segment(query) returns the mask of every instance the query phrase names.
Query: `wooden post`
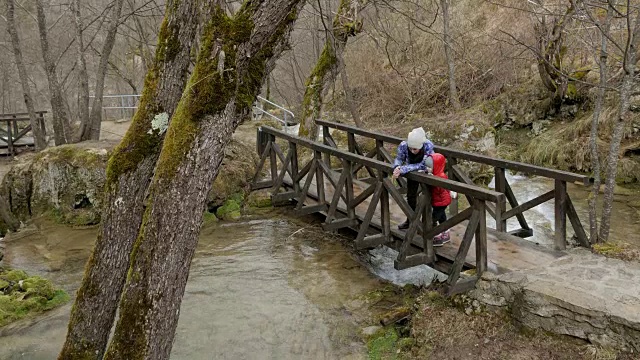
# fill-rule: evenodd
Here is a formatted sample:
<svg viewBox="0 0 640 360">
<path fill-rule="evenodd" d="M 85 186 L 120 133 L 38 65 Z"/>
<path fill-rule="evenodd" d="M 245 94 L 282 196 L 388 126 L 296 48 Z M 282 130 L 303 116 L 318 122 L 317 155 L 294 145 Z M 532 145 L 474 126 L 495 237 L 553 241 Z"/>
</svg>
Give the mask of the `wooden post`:
<svg viewBox="0 0 640 360">
<path fill-rule="evenodd" d="M 427 262 L 432 265 L 435 261 L 435 253 L 433 247 L 433 237 L 424 237 L 431 231 L 433 227 L 432 215 L 431 194 L 430 190 L 427 185 L 421 183 L 422 192 L 425 194 L 426 200 L 422 216 L 422 225 L 423 247 L 424 253 L 426 254 Z"/>
<path fill-rule="evenodd" d="M 16 137 L 19 132 L 18 126 L 17 115 L 14 114 L 13 117 L 13 125 L 12 123 L 13 129 L 13 133 Z"/>
<path fill-rule="evenodd" d="M 272 145 L 270 153 L 270 165 L 272 182 L 275 183 L 276 179 L 278 175 L 277 170 L 277 166 L 276 153 L 273 148 L 273 145 L 275 145 L 276 138 L 274 135 L 270 135 L 270 140 L 272 144 Z"/>
<path fill-rule="evenodd" d="M 449 179 L 454 180 L 456 179 L 455 174 L 453 168 L 457 163 L 457 159 L 453 157 L 450 157 L 447 161 L 447 167 L 448 169 L 447 174 L 449 178 Z M 449 211 L 451 216 L 458 214 L 459 210 L 459 197 L 461 196 L 457 196 L 454 200 L 453 198 L 452 201 L 449 207 Z"/>
<path fill-rule="evenodd" d="M 46 129 L 44 117 L 44 112 L 40 112 L 38 117 L 39 119 L 39 123 L 43 136 L 46 136 Z"/>
<path fill-rule="evenodd" d="M 506 210 L 506 202 L 499 203 L 501 204 L 496 204 L 495 215 L 496 226 L 496 230 L 500 232 L 507 232 L 507 220 L 503 218 L 503 215 Z M 506 192 L 506 184 L 505 169 L 503 168 L 497 167 L 493 170 L 495 170 L 495 191 L 505 194 Z"/>
<path fill-rule="evenodd" d="M 487 259 L 487 242 L 486 219 L 486 206 L 485 201 L 481 200 L 475 200 L 474 205 L 477 209 L 480 215 L 477 226 L 475 235 L 476 255 L 476 268 L 477 276 L 480 277 L 485 270 L 486 272 L 488 266 Z"/>
<path fill-rule="evenodd" d="M 567 203 L 566 182 L 561 180 L 555 179 L 555 184 L 555 250 L 566 250 L 566 223 Z"/>
<path fill-rule="evenodd" d="M 314 156 L 316 160 L 318 165 L 316 168 L 316 188 L 318 199 L 319 204 L 325 204 L 326 202 L 325 196 L 324 179 L 324 175 L 321 167 L 319 164 L 320 161 L 322 161 L 322 153 L 318 151 L 314 151 Z"/>
<path fill-rule="evenodd" d="M 12 129 L 12 120 L 8 118 L 7 123 L 7 140 L 8 144 L 7 144 L 9 153 L 13 159 L 14 155 L 13 138 Z"/>
<path fill-rule="evenodd" d="M 356 145 L 355 136 L 353 133 L 349 132 L 347 132 L 348 144 L 348 151 L 352 153 L 356 153 Z"/>
<path fill-rule="evenodd" d="M 345 189 L 346 199 L 347 215 L 349 219 L 355 219 L 355 207 L 352 206 L 354 198 L 353 181 L 353 174 L 351 173 L 353 166 L 352 162 L 348 161 L 343 161 L 343 172 L 346 172 L 346 178 Z"/>
<path fill-rule="evenodd" d="M 329 145 L 328 140 L 326 139 L 328 139 L 330 135 L 328 126 L 322 126 L 323 138 L 323 142 L 325 145 Z M 324 161 L 327 165 L 330 170 L 331 168 L 331 164 L 330 155 L 327 153 L 323 153 Z"/>
<path fill-rule="evenodd" d="M 298 178 L 298 159 L 297 144 L 293 143 L 294 142 L 289 142 L 289 146 L 292 153 L 291 166 L 291 175 L 294 188 L 294 191 L 299 197 L 300 193 L 300 182 Z"/>
</svg>

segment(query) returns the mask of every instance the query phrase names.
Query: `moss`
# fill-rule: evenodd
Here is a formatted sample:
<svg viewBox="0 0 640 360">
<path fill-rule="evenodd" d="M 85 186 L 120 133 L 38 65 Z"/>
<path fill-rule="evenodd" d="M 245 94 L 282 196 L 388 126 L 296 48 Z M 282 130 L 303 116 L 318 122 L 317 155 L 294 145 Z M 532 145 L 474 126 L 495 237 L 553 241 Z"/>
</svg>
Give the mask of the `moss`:
<svg viewBox="0 0 640 360">
<path fill-rule="evenodd" d="M 52 309 L 68 301 L 69 297 L 67 293 L 62 290 L 55 289 L 50 281 L 37 276 L 29 277 L 24 271 L 16 270 L 7 271 L 0 274 L 0 304 L 0 327 L 17 320 L 40 313 L 41 312 Z"/>
<path fill-rule="evenodd" d="M 397 332 L 394 327 L 388 327 L 380 330 L 375 334 L 371 338 L 367 343 L 368 353 L 369 360 L 397 359 L 398 355 L 397 353 L 399 337 Z"/>
<path fill-rule="evenodd" d="M 622 242 L 612 241 L 602 243 L 594 244 L 592 247 L 593 252 L 607 257 L 615 258 L 629 261 L 634 260 L 640 260 L 640 251 L 633 248 L 630 244 Z"/>
<path fill-rule="evenodd" d="M 216 216 L 221 219 L 226 220 L 237 220 L 242 216 L 240 211 L 241 207 L 240 202 L 230 199 L 225 202 L 223 206 L 219 207 L 216 212 Z"/>
<path fill-rule="evenodd" d="M 203 215 L 203 227 L 205 227 L 214 224 L 218 222 L 218 219 L 215 214 L 212 213 L 208 211 L 205 211 Z"/>
<path fill-rule="evenodd" d="M 267 191 L 255 191 L 250 193 L 247 199 L 247 206 L 255 208 L 266 208 L 272 206 L 270 195 Z"/>
</svg>

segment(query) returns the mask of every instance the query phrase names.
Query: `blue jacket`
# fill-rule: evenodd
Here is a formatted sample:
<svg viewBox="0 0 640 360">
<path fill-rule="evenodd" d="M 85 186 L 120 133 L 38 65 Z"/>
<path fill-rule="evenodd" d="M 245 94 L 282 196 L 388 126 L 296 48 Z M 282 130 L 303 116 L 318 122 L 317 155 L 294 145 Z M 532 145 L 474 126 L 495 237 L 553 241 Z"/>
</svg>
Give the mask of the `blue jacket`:
<svg viewBox="0 0 640 360">
<path fill-rule="evenodd" d="M 404 141 L 398 146 L 397 153 L 396 157 L 394 161 L 394 168 L 400 167 L 401 174 L 405 174 L 412 171 L 422 170 L 426 170 L 425 159 L 434 153 L 434 148 L 433 144 L 429 139 L 423 144 L 424 152 L 424 159 L 420 163 L 412 164 L 408 164 L 408 154 L 409 150 L 406 141 Z"/>
</svg>

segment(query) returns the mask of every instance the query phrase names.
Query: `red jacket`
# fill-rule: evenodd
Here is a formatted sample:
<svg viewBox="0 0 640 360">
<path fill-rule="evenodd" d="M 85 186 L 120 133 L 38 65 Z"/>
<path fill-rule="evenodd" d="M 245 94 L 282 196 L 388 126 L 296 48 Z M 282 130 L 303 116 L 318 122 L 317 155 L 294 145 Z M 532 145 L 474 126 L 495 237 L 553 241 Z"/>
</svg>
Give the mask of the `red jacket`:
<svg viewBox="0 0 640 360">
<path fill-rule="evenodd" d="M 441 187 L 431 187 L 431 198 L 432 206 L 448 206 L 451 202 L 451 198 L 449 190 L 445 189 Z M 433 161 L 433 175 L 441 178 L 448 179 L 447 175 L 444 172 L 446 162 L 446 158 L 441 154 L 437 153 L 434 153 L 430 155 Z"/>
</svg>

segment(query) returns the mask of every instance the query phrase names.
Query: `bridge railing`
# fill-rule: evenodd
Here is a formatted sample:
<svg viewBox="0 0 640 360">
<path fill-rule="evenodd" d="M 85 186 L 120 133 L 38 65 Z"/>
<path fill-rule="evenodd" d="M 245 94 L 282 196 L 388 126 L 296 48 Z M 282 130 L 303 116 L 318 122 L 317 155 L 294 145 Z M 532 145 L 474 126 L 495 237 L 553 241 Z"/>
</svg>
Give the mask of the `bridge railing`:
<svg viewBox="0 0 640 360">
<path fill-rule="evenodd" d="M 16 148 L 23 146 L 35 146 L 35 139 L 30 139 L 26 142 L 24 138 L 32 129 L 28 113 L 10 113 L 8 114 L 0 114 L 0 148 L 7 148 L 8 154 L 13 157 L 16 153 Z M 44 115 L 48 111 L 36 111 L 36 118 L 43 134 L 46 134 Z M 24 141 L 18 141 L 22 139 Z"/>
<path fill-rule="evenodd" d="M 523 212 L 546 202 L 554 199 L 554 217 L 555 227 L 554 248 L 558 250 L 566 250 L 566 230 L 568 217 L 580 245 L 589 247 L 588 239 L 567 190 L 567 182 L 589 185 L 589 177 L 565 171 L 546 168 L 524 163 L 495 158 L 483 155 L 435 145 L 435 151 L 444 155 L 447 159 L 447 172 L 449 178 L 469 184 L 473 184 L 472 180 L 467 176 L 458 163 L 460 160 L 484 164 L 494 168 L 495 182 L 495 191 L 504 194 L 511 207 L 508 211 L 505 202 L 494 207 L 490 203 L 486 208 L 487 212 L 496 220 L 496 231 L 505 232 L 521 237 L 532 237 L 533 231 L 527 222 Z M 322 126 L 324 143 L 333 147 L 337 147 L 336 143 L 328 130 L 332 128 L 346 132 L 348 141 L 347 151 L 369 157 L 379 157 L 392 164 L 394 160 L 384 147 L 384 143 L 399 145 L 404 139 L 398 137 L 367 130 L 344 124 L 321 120 L 317 120 L 317 125 Z M 517 171 L 530 175 L 536 175 L 554 180 L 554 189 L 521 204 L 517 200 L 505 175 L 505 169 Z M 356 141 L 356 135 L 376 140 L 375 148 L 365 155 Z M 521 228 L 511 231 L 507 231 L 507 219 L 516 217 Z M 458 199 L 454 199 L 451 205 L 451 210 L 454 214 L 458 212 Z M 471 198 L 465 194 L 471 205 Z M 401 187 L 406 186 L 402 181 Z"/>
<path fill-rule="evenodd" d="M 399 269 L 425 264 L 449 274 L 448 283 L 454 292 L 475 283 L 479 275 L 487 269 L 487 251 L 486 206 L 490 203 L 500 206 L 506 202 L 504 194 L 473 185 L 417 173 L 406 174 L 406 178 L 418 182 L 421 189 L 414 211 L 389 179 L 394 167 L 385 161 L 353 153 L 288 134 L 282 131 L 264 126 L 258 129 L 258 151 L 261 156 L 256 175 L 252 183 L 252 190 L 270 188 L 274 205 L 296 201 L 296 213 L 300 215 L 319 212 L 326 215 L 324 229 L 330 231 L 348 227 L 358 232 L 354 246 L 359 249 L 372 248 L 382 244 L 393 247 L 399 251 L 394 266 Z M 429 188 L 433 186 L 442 187 L 470 197 L 472 206 L 457 214 L 440 225 L 433 226 L 431 216 L 432 211 Z M 467 226 L 458 250 L 455 256 L 434 252 L 432 237 L 466 221 Z M 406 232 L 392 230 L 390 216 L 390 197 L 411 222 Z M 465 265 L 469 267 L 465 260 L 474 237 L 476 252 L 476 277 L 458 282 L 460 273 Z M 362 166 L 374 175 L 373 181 L 366 183 L 358 193 L 354 184 L 354 170 Z M 303 147 L 313 154 L 303 166 L 299 153 Z M 341 165 L 340 171 L 335 171 L 327 161 L 329 157 L 336 157 Z M 263 170 L 268 160 L 270 169 L 270 178 L 263 179 Z M 287 153 L 282 152 L 286 144 Z"/>
</svg>

